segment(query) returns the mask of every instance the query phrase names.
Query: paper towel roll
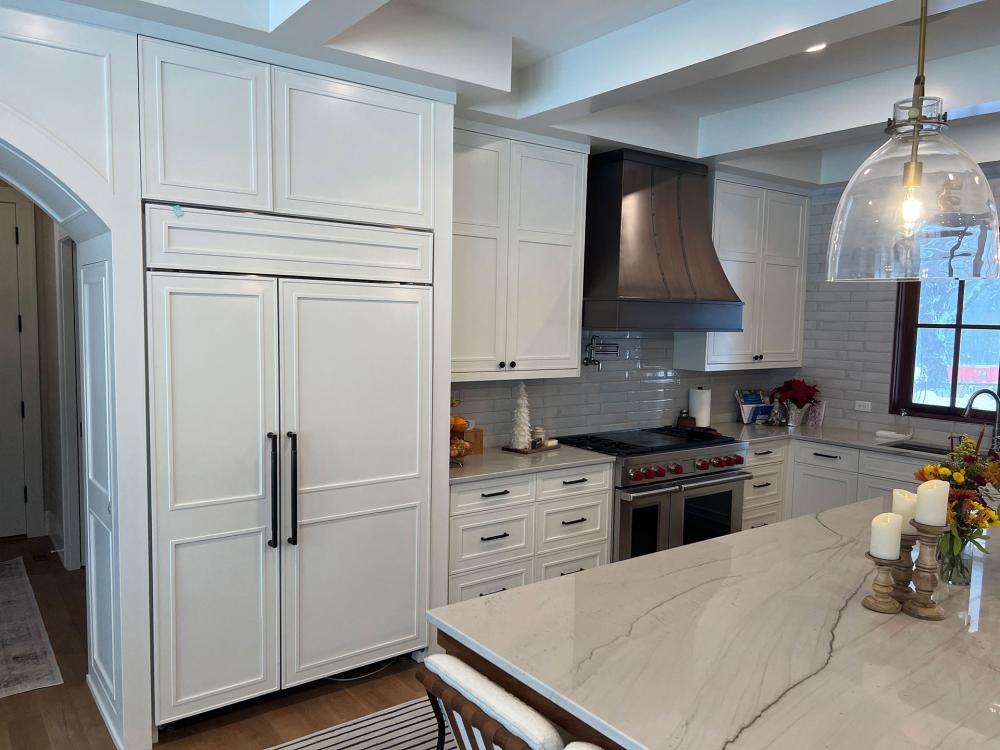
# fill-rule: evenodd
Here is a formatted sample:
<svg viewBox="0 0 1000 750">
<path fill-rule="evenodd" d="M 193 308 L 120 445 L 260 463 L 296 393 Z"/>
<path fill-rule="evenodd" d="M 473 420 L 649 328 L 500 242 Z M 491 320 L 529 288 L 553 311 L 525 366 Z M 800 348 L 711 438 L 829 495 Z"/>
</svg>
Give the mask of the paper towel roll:
<svg viewBox="0 0 1000 750">
<path fill-rule="evenodd" d="M 696 426 L 701 427 L 706 427 L 710 426 L 711 418 L 711 390 L 703 388 L 694 388 L 689 390 L 689 413 L 696 419 Z"/>
</svg>

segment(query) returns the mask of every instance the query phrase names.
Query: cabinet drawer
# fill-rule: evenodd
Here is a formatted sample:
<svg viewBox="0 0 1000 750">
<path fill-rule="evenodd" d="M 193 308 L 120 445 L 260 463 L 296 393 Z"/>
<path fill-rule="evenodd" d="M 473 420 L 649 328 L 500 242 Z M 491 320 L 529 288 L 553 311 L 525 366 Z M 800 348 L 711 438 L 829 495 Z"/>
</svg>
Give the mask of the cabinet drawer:
<svg viewBox="0 0 1000 750">
<path fill-rule="evenodd" d="M 475 571 L 449 576 L 449 604 L 490 595 L 531 583 L 533 579 L 532 560 L 528 559 Z"/>
<path fill-rule="evenodd" d="M 534 552 L 534 509 L 531 505 L 488 512 L 455 517 L 450 523 L 450 570 L 454 572 L 529 555 Z"/>
<path fill-rule="evenodd" d="M 784 462 L 786 457 L 789 444 L 787 440 L 780 442 L 772 442 L 759 445 L 751 444 L 747 453 L 747 466 Z"/>
<path fill-rule="evenodd" d="M 784 466 L 779 464 L 755 468 L 753 472 L 754 478 L 745 482 L 744 489 L 744 507 L 755 507 L 780 501 L 783 497 L 784 483 Z"/>
<path fill-rule="evenodd" d="M 535 508 L 537 541 L 536 548 L 540 551 L 544 551 L 607 538 L 607 517 L 609 496 L 606 492 L 601 494 L 577 496 L 537 504 Z"/>
<path fill-rule="evenodd" d="M 607 560 L 607 541 L 598 544 L 585 547 L 568 549 L 536 556 L 534 563 L 534 580 L 539 581 L 571 575 L 606 564 Z"/>
<path fill-rule="evenodd" d="M 803 441 L 798 441 L 795 446 L 795 461 L 816 466 L 821 466 L 849 472 L 858 472 L 860 450 L 832 445 Z"/>
<path fill-rule="evenodd" d="M 779 522 L 783 519 L 783 503 L 779 502 L 761 506 L 751 509 L 745 509 L 743 515 L 742 530 L 746 530 L 763 526 Z"/>
<path fill-rule="evenodd" d="M 452 515 L 476 511 L 488 510 L 533 501 L 535 497 L 535 475 L 530 474 L 499 479 L 453 485 L 450 490 L 450 506 Z"/>
<path fill-rule="evenodd" d="M 398 282 L 431 283 L 432 237 L 426 233 L 395 229 L 370 228 L 318 221 L 187 208 L 179 216 L 168 206 L 152 204 L 146 206 L 147 262 L 150 267 L 159 268 L 316 276 Z"/>
<path fill-rule="evenodd" d="M 898 480 L 908 486 L 917 482 L 913 473 L 930 462 L 930 459 L 918 459 L 871 451 L 862 451 L 860 455 L 859 473 L 875 477 Z"/>
<path fill-rule="evenodd" d="M 573 495 L 577 495 L 609 490 L 611 469 L 612 464 L 606 463 L 570 469 L 564 469 L 538 473 L 538 500 L 546 500 Z"/>
</svg>

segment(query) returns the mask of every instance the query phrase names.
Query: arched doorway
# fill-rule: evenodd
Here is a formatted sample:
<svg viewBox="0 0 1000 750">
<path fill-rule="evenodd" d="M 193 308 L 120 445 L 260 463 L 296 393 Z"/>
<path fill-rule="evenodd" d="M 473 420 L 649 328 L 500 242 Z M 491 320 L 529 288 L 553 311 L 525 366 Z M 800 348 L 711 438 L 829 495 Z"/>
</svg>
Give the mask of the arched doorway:
<svg viewBox="0 0 1000 750">
<path fill-rule="evenodd" d="M 144 307 L 139 150 L 136 39 L 132 35 L 0 7 L 0 66 L 6 72 L 0 81 L 0 179 L 22 192 L 63 227 L 76 244 L 80 355 L 80 388 L 84 435 L 83 468 L 88 546 L 87 564 L 88 686 L 117 745 L 128 749 L 152 746 L 149 601 L 149 528 L 146 441 Z"/>
</svg>

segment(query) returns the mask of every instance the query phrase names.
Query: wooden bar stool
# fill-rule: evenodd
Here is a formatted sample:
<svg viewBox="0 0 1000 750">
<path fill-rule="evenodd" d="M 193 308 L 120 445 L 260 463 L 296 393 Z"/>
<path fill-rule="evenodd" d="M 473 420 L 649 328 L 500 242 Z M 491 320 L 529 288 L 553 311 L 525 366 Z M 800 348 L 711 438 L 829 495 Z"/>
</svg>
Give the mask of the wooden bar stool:
<svg viewBox="0 0 1000 750">
<path fill-rule="evenodd" d="M 460 750 L 568 750 L 555 726 L 541 715 L 457 658 L 447 655 L 438 654 L 428 657 L 417 671 L 417 678 L 426 689 L 437 719 L 439 732 L 437 748 L 443 750 L 446 735 L 444 721 L 446 716 Z M 571 750 L 600 750 L 600 748 L 574 743 Z"/>
</svg>

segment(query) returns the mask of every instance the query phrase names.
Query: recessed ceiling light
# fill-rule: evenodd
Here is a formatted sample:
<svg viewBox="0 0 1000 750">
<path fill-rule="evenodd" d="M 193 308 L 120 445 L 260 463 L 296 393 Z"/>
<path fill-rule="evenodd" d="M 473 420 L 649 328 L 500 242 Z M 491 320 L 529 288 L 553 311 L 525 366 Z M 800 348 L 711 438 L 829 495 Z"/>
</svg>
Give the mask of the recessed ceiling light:
<svg viewBox="0 0 1000 750">
<path fill-rule="evenodd" d="M 819 52 L 823 50 L 827 47 L 827 43 L 823 42 L 821 43 L 815 44 L 807 48 L 806 48 L 805 52 L 810 53 L 814 53 Z"/>
</svg>

